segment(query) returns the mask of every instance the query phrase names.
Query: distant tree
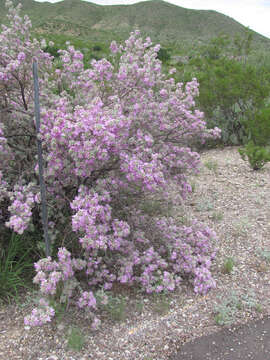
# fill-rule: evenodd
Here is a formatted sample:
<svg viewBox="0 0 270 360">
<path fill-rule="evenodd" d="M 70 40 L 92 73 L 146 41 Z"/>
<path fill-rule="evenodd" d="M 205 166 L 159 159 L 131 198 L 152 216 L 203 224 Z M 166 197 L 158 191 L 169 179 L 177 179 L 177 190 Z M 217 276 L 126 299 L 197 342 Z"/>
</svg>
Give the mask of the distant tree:
<svg viewBox="0 0 270 360">
<path fill-rule="evenodd" d="M 160 50 L 159 50 L 157 55 L 158 59 L 162 61 L 163 62 L 168 62 L 170 60 L 171 56 L 166 48 L 160 48 Z"/>
<path fill-rule="evenodd" d="M 239 57 L 241 57 L 246 61 L 247 56 L 250 54 L 252 47 L 253 34 L 249 28 L 246 28 L 244 36 L 240 37 L 239 35 L 235 36 L 233 43 L 234 47 L 235 55 Z"/>
<path fill-rule="evenodd" d="M 58 52 L 59 48 L 57 46 L 53 45 L 52 46 L 48 45 L 44 48 L 44 51 L 48 53 L 53 56 L 55 57 L 53 58 L 59 58 L 59 56 L 60 56 Z"/>
<path fill-rule="evenodd" d="M 99 45 L 94 45 L 92 49 L 94 51 L 99 51 L 97 52 L 102 51 L 102 47 Z"/>
<path fill-rule="evenodd" d="M 224 53 L 227 49 L 230 42 L 229 37 L 225 34 L 221 34 L 221 35 L 211 40 L 209 45 L 205 45 L 202 47 L 201 54 L 205 59 L 208 59 L 212 61 L 220 59 L 224 54 Z"/>
</svg>

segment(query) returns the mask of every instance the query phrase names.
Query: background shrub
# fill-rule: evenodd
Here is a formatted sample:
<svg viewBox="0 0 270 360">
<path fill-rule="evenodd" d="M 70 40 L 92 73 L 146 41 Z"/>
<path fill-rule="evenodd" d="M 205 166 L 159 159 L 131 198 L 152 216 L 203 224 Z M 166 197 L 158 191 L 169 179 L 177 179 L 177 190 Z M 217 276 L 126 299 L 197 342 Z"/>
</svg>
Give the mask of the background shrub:
<svg viewBox="0 0 270 360">
<path fill-rule="evenodd" d="M 252 36 L 248 31 L 246 36 L 241 39 L 231 39 L 225 36 L 220 36 L 212 40 L 209 45 L 202 46 L 192 57 L 188 65 L 188 70 L 181 69 L 176 78 L 185 82 L 191 76 L 196 76 L 200 84 L 200 93 L 198 99 L 198 104 L 201 110 L 204 111 L 208 127 L 211 128 L 217 125 L 222 131 L 221 139 L 217 142 L 226 145 L 231 145 L 244 144 L 248 141 L 250 130 L 245 124 L 253 120 L 256 125 L 256 119 L 264 116 L 260 113 L 269 100 L 270 88 L 269 76 L 270 70 L 268 63 L 257 65 L 252 58 L 249 62 L 249 55 L 252 49 Z M 218 143 L 210 140 L 207 144 L 211 147 Z"/>
<path fill-rule="evenodd" d="M 270 161 L 270 152 L 269 148 L 267 148 L 260 146 L 255 145 L 251 140 L 249 143 L 245 145 L 245 147 L 238 150 L 243 160 L 248 160 L 250 165 L 251 166 L 253 170 L 260 170 L 266 163 Z"/>
</svg>

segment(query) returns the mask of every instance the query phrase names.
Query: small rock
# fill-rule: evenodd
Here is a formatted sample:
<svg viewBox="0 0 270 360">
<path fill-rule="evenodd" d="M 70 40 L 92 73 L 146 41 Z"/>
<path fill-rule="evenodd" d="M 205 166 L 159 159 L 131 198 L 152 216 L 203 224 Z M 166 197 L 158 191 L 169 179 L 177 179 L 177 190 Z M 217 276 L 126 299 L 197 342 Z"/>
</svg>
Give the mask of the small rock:
<svg viewBox="0 0 270 360">
<path fill-rule="evenodd" d="M 60 331 L 63 331 L 65 327 L 63 323 L 61 323 L 57 325 L 57 329 Z"/>
</svg>

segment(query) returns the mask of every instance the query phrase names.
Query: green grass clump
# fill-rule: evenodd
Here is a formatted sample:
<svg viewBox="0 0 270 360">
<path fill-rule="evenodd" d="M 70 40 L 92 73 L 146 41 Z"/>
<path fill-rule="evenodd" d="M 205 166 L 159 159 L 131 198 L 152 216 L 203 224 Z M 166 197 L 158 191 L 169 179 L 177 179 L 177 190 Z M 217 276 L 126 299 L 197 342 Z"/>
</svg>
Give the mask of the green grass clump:
<svg viewBox="0 0 270 360">
<path fill-rule="evenodd" d="M 204 166 L 210 170 L 215 172 L 216 174 L 218 167 L 218 163 L 216 161 L 212 160 L 207 160 L 209 161 L 204 162 Z"/>
<path fill-rule="evenodd" d="M 233 258 L 231 257 L 229 257 L 225 259 L 223 267 L 223 272 L 227 274 L 233 273 L 232 272 L 235 265 L 235 262 Z"/>
<path fill-rule="evenodd" d="M 206 199 L 207 200 L 202 200 L 197 203 L 196 210 L 199 211 L 210 211 L 214 209 L 214 205 L 210 200 Z"/>
<path fill-rule="evenodd" d="M 270 262 L 270 250 L 260 249 L 259 248 L 256 252 L 256 256 L 257 255 L 263 259 L 264 260 L 268 262 Z"/>
<path fill-rule="evenodd" d="M 263 310 L 263 306 L 259 303 L 258 302 L 255 306 L 256 311 L 258 312 L 262 312 Z"/>
<path fill-rule="evenodd" d="M 83 347 L 85 343 L 85 338 L 83 334 L 80 329 L 74 327 L 70 329 L 68 334 L 67 343 L 68 347 L 73 350 L 78 351 L 82 350 Z"/>
<path fill-rule="evenodd" d="M 114 297 L 110 295 L 108 297 L 108 302 L 104 307 L 107 312 L 114 321 L 121 321 L 125 320 L 126 316 L 126 301 L 125 297 L 120 295 Z"/>
<path fill-rule="evenodd" d="M 136 305 L 136 309 L 139 314 L 140 314 L 142 313 L 144 308 L 144 304 L 143 301 L 137 301 L 135 307 Z"/>
<path fill-rule="evenodd" d="M 218 211 L 214 211 L 211 216 L 211 218 L 215 221 L 219 221 L 223 220 L 224 215 L 223 214 L 222 212 Z"/>
<path fill-rule="evenodd" d="M 0 300 L 10 302 L 11 299 L 18 300 L 19 290 L 32 288 L 32 277 L 34 274 L 34 267 L 33 265 L 34 261 L 31 256 L 33 250 L 31 245 L 26 240 L 24 237 L 13 232 L 10 238 L 2 242 L 8 244 L 0 249 Z"/>
<path fill-rule="evenodd" d="M 155 295 L 155 298 L 153 302 L 153 311 L 160 315 L 164 315 L 169 312 L 170 308 L 170 298 L 168 294 L 167 293 L 163 293 L 161 294 Z"/>
</svg>

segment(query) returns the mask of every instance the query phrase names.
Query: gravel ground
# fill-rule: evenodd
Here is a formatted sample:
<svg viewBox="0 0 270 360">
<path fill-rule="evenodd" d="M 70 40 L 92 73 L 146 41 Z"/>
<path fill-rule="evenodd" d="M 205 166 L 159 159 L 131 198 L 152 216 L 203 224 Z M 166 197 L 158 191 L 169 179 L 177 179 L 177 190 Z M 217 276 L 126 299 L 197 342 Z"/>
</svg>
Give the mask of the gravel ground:
<svg viewBox="0 0 270 360">
<path fill-rule="evenodd" d="M 213 275 L 217 282 L 217 287 L 205 296 L 196 295 L 188 284 L 166 298 L 155 296 L 146 296 L 135 290 L 123 288 L 115 290 L 127 298 L 127 307 L 120 314 L 122 321 L 112 320 L 113 314 L 101 314 L 102 324 L 99 330 L 94 333 L 90 328 L 90 321 L 85 314 L 74 308 L 48 325 L 38 328 L 29 328 L 24 326 L 22 318 L 32 310 L 32 294 L 27 294 L 21 298 L 20 304 L 0 307 L 0 359 L 47 360 L 84 360 L 88 359 L 105 360 L 166 360 L 176 352 L 185 343 L 200 336 L 214 333 L 225 327 L 242 324 L 254 319 L 260 319 L 270 314 L 270 252 L 262 254 L 260 250 L 270 250 L 270 163 L 258 172 L 253 171 L 241 159 L 235 147 L 205 151 L 202 155 L 203 166 L 200 174 L 191 178 L 194 191 L 183 207 L 175 210 L 175 216 L 198 219 L 214 229 L 218 236 L 218 253 L 212 267 Z M 224 262 L 227 257 L 232 257 L 235 265 L 231 273 L 226 273 Z M 80 350 L 76 351 L 68 345 L 73 340 Z M 81 334 L 76 338 L 71 328 L 79 330 Z M 219 311 L 215 309 L 223 304 Z"/>
</svg>

